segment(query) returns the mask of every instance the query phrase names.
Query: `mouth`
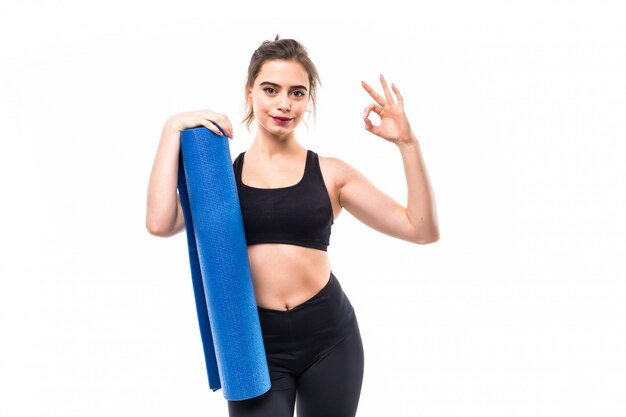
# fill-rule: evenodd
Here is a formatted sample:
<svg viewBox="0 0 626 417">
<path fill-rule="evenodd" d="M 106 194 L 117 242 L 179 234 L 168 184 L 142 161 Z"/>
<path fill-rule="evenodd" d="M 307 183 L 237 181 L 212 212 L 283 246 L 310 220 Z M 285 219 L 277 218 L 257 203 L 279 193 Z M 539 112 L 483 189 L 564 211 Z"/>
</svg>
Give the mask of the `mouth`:
<svg viewBox="0 0 626 417">
<path fill-rule="evenodd" d="M 280 124 L 285 124 L 292 120 L 291 118 L 285 117 L 277 117 L 271 116 L 273 120 Z"/>
</svg>

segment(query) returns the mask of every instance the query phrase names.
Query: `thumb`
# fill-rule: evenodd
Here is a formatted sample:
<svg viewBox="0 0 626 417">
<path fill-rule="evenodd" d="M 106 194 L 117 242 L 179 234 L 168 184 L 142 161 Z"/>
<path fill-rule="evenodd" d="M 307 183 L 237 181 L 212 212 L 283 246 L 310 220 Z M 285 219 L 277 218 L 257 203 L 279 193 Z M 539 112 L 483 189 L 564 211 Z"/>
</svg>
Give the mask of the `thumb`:
<svg viewBox="0 0 626 417">
<path fill-rule="evenodd" d="M 366 117 L 363 118 L 365 124 L 364 128 L 371 133 L 377 135 L 377 134 L 379 127 L 372 124 L 372 122 Z"/>
</svg>

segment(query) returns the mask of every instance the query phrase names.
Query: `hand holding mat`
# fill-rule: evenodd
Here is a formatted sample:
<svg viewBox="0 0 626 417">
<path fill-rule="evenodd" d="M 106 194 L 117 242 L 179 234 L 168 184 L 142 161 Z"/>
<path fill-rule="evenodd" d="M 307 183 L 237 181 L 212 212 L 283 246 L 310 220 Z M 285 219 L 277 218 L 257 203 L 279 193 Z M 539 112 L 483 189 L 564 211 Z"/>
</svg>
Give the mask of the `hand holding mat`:
<svg viewBox="0 0 626 417">
<path fill-rule="evenodd" d="M 184 215 L 193 287 L 210 388 L 214 391 L 223 387 L 224 397 L 228 400 L 243 400 L 259 396 L 270 389 L 271 384 L 247 253 L 246 242 L 228 141 L 225 135 L 220 137 L 204 127 L 182 130 L 181 135 L 178 180 L 178 188 Z"/>
</svg>

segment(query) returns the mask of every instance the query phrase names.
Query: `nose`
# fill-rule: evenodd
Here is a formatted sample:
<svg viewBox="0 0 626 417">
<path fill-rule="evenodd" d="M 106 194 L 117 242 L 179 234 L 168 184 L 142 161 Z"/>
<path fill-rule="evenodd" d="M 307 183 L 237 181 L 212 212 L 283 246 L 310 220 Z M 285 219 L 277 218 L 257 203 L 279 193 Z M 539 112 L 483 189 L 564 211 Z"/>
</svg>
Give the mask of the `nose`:
<svg viewBox="0 0 626 417">
<path fill-rule="evenodd" d="M 281 94 L 278 103 L 278 110 L 282 112 L 289 112 L 290 110 L 290 100 L 288 94 Z"/>
</svg>

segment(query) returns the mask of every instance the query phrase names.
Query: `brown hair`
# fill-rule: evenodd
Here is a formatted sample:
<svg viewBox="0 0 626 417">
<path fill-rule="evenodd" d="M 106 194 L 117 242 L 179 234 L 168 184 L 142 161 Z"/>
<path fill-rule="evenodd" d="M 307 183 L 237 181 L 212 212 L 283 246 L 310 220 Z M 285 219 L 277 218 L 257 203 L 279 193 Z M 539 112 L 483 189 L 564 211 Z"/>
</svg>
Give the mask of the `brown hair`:
<svg viewBox="0 0 626 417">
<path fill-rule="evenodd" d="M 310 98 L 313 109 L 313 115 L 315 115 L 317 97 L 316 96 L 317 86 L 321 84 L 317 70 L 315 66 L 309 57 L 306 48 L 296 40 L 290 39 L 280 39 L 278 34 L 274 41 L 264 41 L 253 53 L 249 64 L 245 89 L 246 98 L 248 89 L 252 88 L 255 80 L 259 73 L 263 64 L 269 60 L 291 60 L 299 62 L 304 68 L 308 74 L 310 89 Z M 245 107 L 246 113 L 244 121 L 248 129 L 254 118 L 253 110 L 246 101 Z"/>
</svg>

